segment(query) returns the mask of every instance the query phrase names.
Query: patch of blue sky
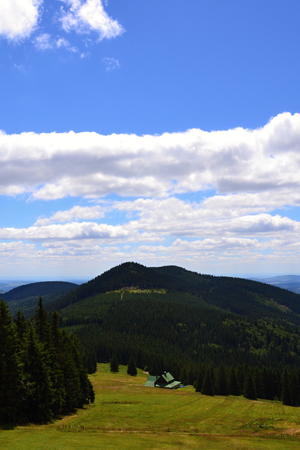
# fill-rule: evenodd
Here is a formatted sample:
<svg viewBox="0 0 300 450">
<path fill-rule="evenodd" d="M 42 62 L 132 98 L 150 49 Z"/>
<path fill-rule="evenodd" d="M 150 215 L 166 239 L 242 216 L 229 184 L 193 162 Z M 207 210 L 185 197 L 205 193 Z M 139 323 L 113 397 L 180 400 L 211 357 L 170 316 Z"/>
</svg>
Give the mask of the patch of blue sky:
<svg viewBox="0 0 300 450">
<path fill-rule="evenodd" d="M 129 221 L 138 220 L 139 218 L 139 213 L 135 211 L 128 211 L 130 212 L 119 210 L 115 209 L 111 210 L 106 213 L 104 218 L 100 219 L 98 219 L 98 222 L 101 222 L 106 223 L 112 225 L 123 225 L 129 222 Z"/>
<path fill-rule="evenodd" d="M 0 196 L 0 202 L 2 211 L 5 211 L 5 214 L 1 214 L 0 219 L 0 227 L 27 227 L 32 225 L 39 218 L 47 218 L 56 212 L 62 210 L 66 210 L 71 208 L 76 205 L 83 206 L 89 206 L 86 200 L 79 198 L 67 198 L 56 200 L 47 201 L 37 200 L 28 200 L 28 195 L 19 195 L 15 197 Z"/>
<path fill-rule="evenodd" d="M 289 206 L 282 208 L 273 210 L 271 214 L 274 215 L 278 215 L 283 216 L 296 221 L 300 221 L 300 206 Z"/>
<path fill-rule="evenodd" d="M 254 127 L 263 125 L 271 116 L 286 110 L 293 112 L 299 110 L 299 96 L 294 94 L 298 89 L 300 61 L 297 57 L 300 4 L 298 0 L 289 0 L 288 8 L 281 0 L 266 1 L 214 0 L 207 1 L 155 0 L 148 2 L 138 0 L 109 2 L 108 10 L 127 30 L 120 38 L 100 41 L 95 34 L 62 33 L 57 20 L 59 2 L 46 0 L 40 28 L 20 45 L 12 45 L 0 40 L 2 86 L 0 93 L 6 114 L 1 119 L 1 127 L 8 132 L 29 130 L 46 131 L 90 130 L 105 133 L 119 132 L 152 133 L 184 130 L 197 127 L 205 129 L 224 129 L 237 126 Z M 83 59 L 66 50 L 37 51 L 32 43 L 36 36 L 46 32 L 56 37 L 62 35 L 81 51 L 89 51 L 89 56 Z M 106 56 L 120 59 L 120 69 L 106 73 L 102 61 Z M 11 78 L 11 68 L 16 69 L 16 76 Z"/>
<path fill-rule="evenodd" d="M 218 194 L 217 193 L 216 191 L 212 189 L 208 189 L 208 190 L 197 191 L 195 192 L 181 193 L 174 195 L 177 198 L 186 202 L 201 202 L 208 198 Z"/>
</svg>

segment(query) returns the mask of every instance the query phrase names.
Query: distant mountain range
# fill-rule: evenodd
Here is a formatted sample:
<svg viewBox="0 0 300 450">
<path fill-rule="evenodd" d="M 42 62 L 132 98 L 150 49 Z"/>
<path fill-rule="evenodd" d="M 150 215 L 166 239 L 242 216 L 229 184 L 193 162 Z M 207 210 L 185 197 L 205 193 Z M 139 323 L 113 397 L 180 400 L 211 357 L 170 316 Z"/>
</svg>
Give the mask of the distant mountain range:
<svg viewBox="0 0 300 450">
<path fill-rule="evenodd" d="M 12 289 L 18 286 L 25 285 L 23 284 L 29 283 L 29 281 L 27 282 L 24 280 L 1 280 L 0 283 L 0 294 L 3 293 L 7 292 Z"/>
<path fill-rule="evenodd" d="M 300 275 L 285 275 L 281 276 L 277 276 L 264 278 L 251 278 L 254 280 L 269 284 L 285 289 L 289 290 L 293 292 L 298 293 L 300 294 Z"/>
<path fill-rule="evenodd" d="M 4 293 L 0 294 L 0 298 L 7 302 L 12 313 L 16 313 L 18 310 L 23 311 L 26 316 L 30 316 L 34 311 L 36 307 L 38 298 L 42 296 L 45 306 L 59 298 L 74 288 L 78 287 L 76 283 L 51 281 L 49 282 L 42 282 L 30 283 L 16 287 Z"/>
</svg>

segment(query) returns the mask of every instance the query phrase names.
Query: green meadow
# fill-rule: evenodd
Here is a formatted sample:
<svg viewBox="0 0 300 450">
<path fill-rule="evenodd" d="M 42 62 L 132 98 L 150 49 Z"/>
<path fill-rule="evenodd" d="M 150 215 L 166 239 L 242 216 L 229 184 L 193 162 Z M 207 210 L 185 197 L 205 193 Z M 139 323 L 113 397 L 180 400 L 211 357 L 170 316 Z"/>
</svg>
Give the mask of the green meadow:
<svg viewBox="0 0 300 450">
<path fill-rule="evenodd" d="M 121 367 L 118 374 L 110 374 L 108 366 L 100 364 L 96 374 L 91 375 L 96 394 L 95 404 L 48 425 L 35 425 L 20 427 L 10 430 L 0 430 L 0 448 L 17 450 L 100 449 L 174 449 L 178 448 L 189 449 L 280 449 L 284 450 L 300 448 L 300 408 L 287 407 L 278 402 L 261 400 L 251 401 L 241 397 L 210 397 L 195 393 L 193 387 L 187 387 L 174 391 L 143 387 L 146 375 L 140 371 L 137 377 L 127 376 L 125 367 Z"/>
</svg>

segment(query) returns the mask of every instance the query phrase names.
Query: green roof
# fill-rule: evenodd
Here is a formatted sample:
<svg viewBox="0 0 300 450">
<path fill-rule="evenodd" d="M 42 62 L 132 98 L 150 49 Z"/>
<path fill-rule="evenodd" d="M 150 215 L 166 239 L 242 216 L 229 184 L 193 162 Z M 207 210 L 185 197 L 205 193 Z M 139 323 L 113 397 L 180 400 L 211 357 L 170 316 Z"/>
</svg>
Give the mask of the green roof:
<svg viewBox="0 0 300 450">
<path fill-rule="evenodd" d="M 168 383 L 173 381 L 174 379 L 174 377 L 168 372 L 167 372 L 163 374 L 163 377 Z"/>
<path fill-rule="evenodd" d="M 148 378 L 144 385 L 148 387 L 155 387 L 155 383 L 157 378 L 156 376 L 148 375 Z"/>
<path fill-rule="evenodd" d="M 173 382 L 169 383 L 165 386 L 164 387 L 168 389 L 173 389 L 178 388 L 181 384 L 181 382 L 174 380 Z"/>
<path fill-rule="evenodd" d="M 181 382 L 175 380 L 173 376 L 168 372 L 166 372 L 161 375 L 158 376 L 148 375 L 148 378 L 144 385 L 144 386 L 149 387 L 162 387 L 170 389 L 178 388 L 181 384 Z M 158 379 L 159 379 L 162 378 L 166 382 L 161 384 L 156 384 Z"/>
</svg>

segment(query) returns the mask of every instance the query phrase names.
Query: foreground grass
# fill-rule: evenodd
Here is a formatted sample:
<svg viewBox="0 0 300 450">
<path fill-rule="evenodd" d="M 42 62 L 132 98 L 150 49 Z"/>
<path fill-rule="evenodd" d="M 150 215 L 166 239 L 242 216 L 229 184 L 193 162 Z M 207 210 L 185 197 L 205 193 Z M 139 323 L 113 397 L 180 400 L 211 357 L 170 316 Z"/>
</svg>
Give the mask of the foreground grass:
<svg viewBox="0 0 300 450">
<path fill-rule="evenodd" d="M 214 449 L 276 449 L 286 450 L 300 448 L 300 408 L 287 407 L 278 402 L 264 401 L 250 401 L 240 397 L 209 397 L 198 394 L 190 387 L 175 391 L 147 388 L 143 386 L 145 375 L 141 373 L 136 377 L 129 377 L 123 367 L 119 374 L 111 374 L 106 365 L 100 365 L 98 372 L 91 377 L 96 393 L 96 403 L 90 407 L 49 425 L 20 427 L 13 430 L 0 430 L 0 449 L 33 450 L 82 449 L 166 449 L 173 448 L 195 449 L 199 448 Z"/>
</svg>

